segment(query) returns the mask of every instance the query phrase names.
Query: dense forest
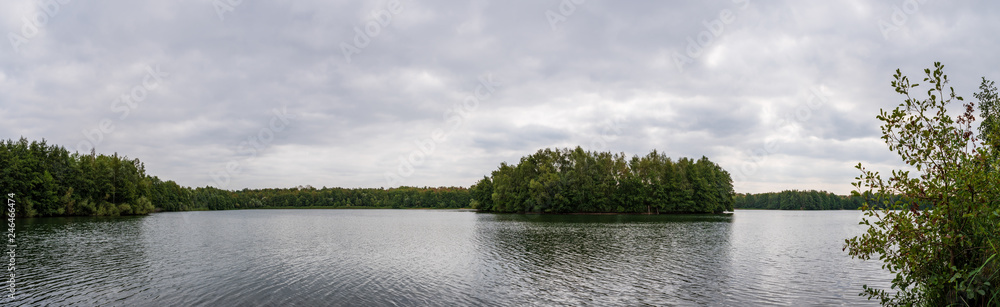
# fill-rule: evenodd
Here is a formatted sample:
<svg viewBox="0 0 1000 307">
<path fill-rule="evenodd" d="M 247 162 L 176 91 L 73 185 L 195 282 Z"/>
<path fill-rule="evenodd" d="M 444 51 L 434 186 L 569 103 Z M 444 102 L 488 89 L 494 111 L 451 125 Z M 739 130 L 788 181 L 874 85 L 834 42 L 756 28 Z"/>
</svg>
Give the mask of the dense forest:
<svg viewBox="0 0 1000 307">
<path fill-rule="evenodd" d="M 733 210 L 733 199 L 734 193 L 730 174 L 704 157 L 698 160 L 684 158 L 674 161 L 664 155 L 654 151 L 643 157 L 635 156 L 628 158 L 623 154 L 585 151 L 579 147 L 573 149 L 545 149 L 528 156 L 523 157 L 517 165 L 502 163 L 490 176 L 486 176 L 470 188 L 474 208 L 487 212 L 592 213 L 719 213 Z"/>
<path fill-rule="evenodd" d="M 856 210 L 861 208 L 867 198 L 870 206 L 881 208 L 887 200 L 890 205 L 904 199 L 894 194 L 883 199 L 879 199 L 868 193 L 859 194 L 847 196 L 837 195 L 829 192 L 812 190 L 808 191 L 790 190 L 786 191 L 755 194 L 737 194 L 734 198 L 735 202 L 734 207 L 738 209 L 760 209 L 783 210 Z"/>
<path fill-rule="evenodd" d="M 413 187 L 385 188 L 315 188 L 308 186 L 230 191 L 211 187 L 187 187 L 146 174 L 144 164 L 137 159 L 114 155 L 71 153 L 63 147 L 22 138 L 17 141 L 8 140 L 0 142 L 0 185 L 3 193 L 16 193 L 16 211 L 23 217 L 89 215 L 107 216 L 145 214 L 155 211 L 169 211 L 304 207 L 347 208 L 466 208 L 471 206 L 485 212 L 598 213 L 640 213 L 717 212 L 730 211 L 734 208 L 795 210 L 856 209 L 862 205 L 864 196 L 841 196 L 819 191 L 787 191 L 757 194 L 734 194 L 729 173 L 704 157 L 698 160 L 683 158 L 675 161 L 655 151 L 643 157 L 572 149 L 545 149 L 525 157 L 516 165 L 503 164 L 469 189 L 462 187 L 417 188 Z"/>
<path fill-rule="evenodd" d="M 4 194 L 13 193 L 18 217 L 88 215 L 107 216 L 147 214 L 154 211 L 213 210 L 249 208 L 316 207 L 429 208 L 467 208 L 471 199 L 468 189 L 460 187 L 424 188 L 403 187 L 388 189 L 359 189 L 298 187 L 285 189 L 268 189 L 231 191 L 210 187 L 197 188 L 183 187 L 172 181 L 163 181 L 157 177 L 146 174 L 144 164 L 137 159 L 114 155 L 71 153 L 63 147 L 22 138 L 17 141 L 9 140 L 0 142 L 0 191 Z"/>
<path fill-rule="evenodd" d="M 103 215 L 145 214 L 155 210 L 150 198 L 151 182 L 145 173 L 144 166 L 139 160 L 115 155 L 104 155 L 71 153 L 63 147 L 48 144 L 43 140 L 39 142 L 29 142 L 23 138 L 18 141 L 8 140 L 0 144 L 0 183 L 3 194 L 14 193 L 15 209 L 20 216 Z"/>
<path fill-rule="evenodd" d="M 157 207 L 167 211 L 182 211 L 196 209 L 223 210 L 228 209 L 277 208 L 304 208 L 312 207 L 335 208 L 468 208 L 471 200 L 468 189 L 463 187 L 447 187 L 429 188 L 403 187 L 386 189 L 382 188 L 323 188 L 319 189 L 309 186 L 301 186 L 294 188 L 245 189 L 237 191 L 231 191 L 208 187 L 192 189 L 179 188 L 174 182 L 163 184 L 167 187 L 161 195 L 154 192 L 154 203 L 158 203 Z M 163 197 L 163 202 L 157 197 Z"/>
<path fill-rule="evenodd" d="M 740 209 L 762 209 L 785 210 L 842 210 L 846 209 L 853 210 L 860 208 L 863 203 L 862 197 L 840 196 L 829 192 L 812 190 L 808 191 L 786 190 L 781 192 L 777 192 L 754 194 L 736 194 L 734 207 Z"/>
</svg>

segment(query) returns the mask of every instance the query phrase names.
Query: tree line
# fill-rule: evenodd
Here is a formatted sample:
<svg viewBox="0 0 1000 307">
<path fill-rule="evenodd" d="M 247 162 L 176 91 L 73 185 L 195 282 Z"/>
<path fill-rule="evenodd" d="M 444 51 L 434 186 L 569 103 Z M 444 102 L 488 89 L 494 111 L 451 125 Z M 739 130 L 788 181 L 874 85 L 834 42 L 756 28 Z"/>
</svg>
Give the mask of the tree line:
<svg viewBox="0 0 1000 307">
<path fill-rule="evenodd" d="M 808 190 L 810 191 L 786 190 L 785 191 L 754 194 L 738 194 L 734 197 L 735 202 L 734 207 L 740 209 L 799 210 L 856 210 L 861 208 L 866 202 L 874 204 L 881 204 L 884 200 L 893 203 L 904 198 L 899 195 L 888 195 L 881 199 L 869 193 L 862 193 L 855 195 L 843 196 L 824 191 Z"/>
<path fill-rule="evenodd" d="M 24 137 L 17 141 L 7 140 L 0 143 L 0 184 L 3 194 L 14 193 L 17 215 L 29 217 L 36 216 L 87 215 L 116 215 L 145 214 L 155 210 L 150 198 L 151 185 L 143 165 L 139 160 L 117 155 L 104 155 L 71 153 L 63 147 L 47 144 L 45 140 L 29 142 Z"/>
<path fill-rule="evenodd" d="M 10 140 L 0 141 L 0 193 L 14 193 L 15 209 L 19 217 L 70 216 L 100 216 L 141 215 L 156 211 L 214 210 L 260 208 L 303 207 L 424 208 L 466 208 L 472 200 L 468 189 L 461 187 L 418 188 L 414 187 L 385 188 L 326 188 L 318 189 L 308 186 L 283 189 L 247 189 L 232 191 L 209 187 L 184 187 L 171 180 L 164 181 L 157 177 L 146 174 L 144 164 L 137 159 L 131 159 L 126 156 L 97 154 L 92 150 L 89 154 L 71 153 L 63 147 L 49 144 L 45 141 L 29 141 L 23 137 L 16 141 Z"/>
<path fill-rule="evenodd" d="M 154 199 L 165 197 L 165 201 L 156 201 L 164 211 L 181 211 L 203 209 L 216 210 L 274 208 L 407 208 L 468 208 L 471 200 L 469 190 L 463 187 L 405 187 L 391 188 L 330 188 L 324 187 L 319 189 L 309 186 L 289 188 L 246 189 L 235 191 L 224 190 L 212 187 L 180 188 L 174 182 L 162 183 L 167 192 L 155 195 Z M 169 191 L 181 191 L 173 194 Z"/>
<path fill-rule="evenodd" d="M 622 153 L 584 151 L 580 146 L 573 149 L 545 149 L 521 158 L 518 164 L 510 165 L 505 162 L 470 188 L 473 207 L 484 212 L 590 213 L 719 213 L 733 210 L 734 193 L 730 174 L 705 157 L 697 160 L 684 158 L 674 161 L 655 150 L 643 157 L 635 156 L 628 158 Z"/>
</svg>

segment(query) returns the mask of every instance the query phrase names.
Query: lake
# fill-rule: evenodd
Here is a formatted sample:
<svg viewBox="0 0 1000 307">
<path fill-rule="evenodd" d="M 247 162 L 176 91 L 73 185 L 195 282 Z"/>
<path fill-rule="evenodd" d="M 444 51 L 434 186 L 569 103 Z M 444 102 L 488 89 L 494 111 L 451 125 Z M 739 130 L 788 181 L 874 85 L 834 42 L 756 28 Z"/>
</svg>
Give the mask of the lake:
<svg viewBox="0 0 1000 307">
<path fill-rule="evenodd" d="M 47 218 L 18 220 L 18 292 L 12 306 L 63 305 L 90 306 L 370 306 L 677 305 L 878 305 L 857 295 L 865 284 L 887 287 L 892 277 L 877 262 L 852 259 L 842 249 L 844 239 L 863 233 L 859 211 L 788 211 L 738 210 L 730 215 L 643 216 L 639 215 L 504 215 L 442 210 L 244 210 L 156 213 L 148 216 L 109 218 Z"/>
</svg>

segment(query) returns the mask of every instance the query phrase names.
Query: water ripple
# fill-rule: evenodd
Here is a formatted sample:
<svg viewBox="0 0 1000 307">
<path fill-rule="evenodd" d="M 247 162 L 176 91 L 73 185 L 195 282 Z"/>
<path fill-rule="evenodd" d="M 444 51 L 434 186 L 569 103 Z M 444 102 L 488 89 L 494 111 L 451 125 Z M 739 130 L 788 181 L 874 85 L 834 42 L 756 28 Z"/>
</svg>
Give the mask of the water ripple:
<svg viewBox="0 0 1000 307">
<path fill-rule="evenodd" d="M 361 306 L 525 306 L 798 305 L 873 305 L 856 294 L 863 283 L 885 286 L 890 278 L 876 263 L 855 261 L 839 250 L 843 239 L 862 232 L 856 225 L 857 215 L 843 212 L 794 213 L 767 211 L 738 212 L 732 216 L 532 216 L 477 214 L 469 212 L 394 210 L 248 210 L 240 211 L 161 213 L 146 217 L 46 219 L 27 220 L 22 224 L 19 297 L 9 305 L 110 306 L 307 306 L 326 305 Z"/>
</svg>

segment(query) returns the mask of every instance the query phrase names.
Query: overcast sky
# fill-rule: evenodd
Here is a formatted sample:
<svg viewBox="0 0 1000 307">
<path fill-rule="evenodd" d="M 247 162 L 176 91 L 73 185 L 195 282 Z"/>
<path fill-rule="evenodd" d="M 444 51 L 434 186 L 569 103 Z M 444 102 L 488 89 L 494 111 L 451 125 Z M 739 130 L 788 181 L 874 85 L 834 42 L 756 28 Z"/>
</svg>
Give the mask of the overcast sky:
<svg viewBox="0 0 1000 307">
<path fill-rule="evenodd" d="M 181 1 L 111 1 L 25 0 L 0 3 L 0 29 L 7 33 L 0 47 L 0 138 L 43 140 L 75 150 L 122 154 L 144 161 L 148 173 L 187 186 L 215 186 L 232 189 L 309 185 L 320 187 L 469 186 L 505 161 L 509 163 L 545 147 L 572 147 L 644 155 L 654 148 L 674 158 L 706 156 L 732 173 L 737 192 L 763 192 L 790 189 L 817 189 L 848 194 L 859 162 L 881 171 L 902 165 L 879 138 L 878 110 L 894 108 L 902 99 L 889 85 L 896 68 L 916 79 L 935 61 L 943 62 L 957 92 L 971 100 L 981 77 L 1000 79 L 997 1 L 621 1 L 280 1 L 201 0 Z"/>
</svg>

